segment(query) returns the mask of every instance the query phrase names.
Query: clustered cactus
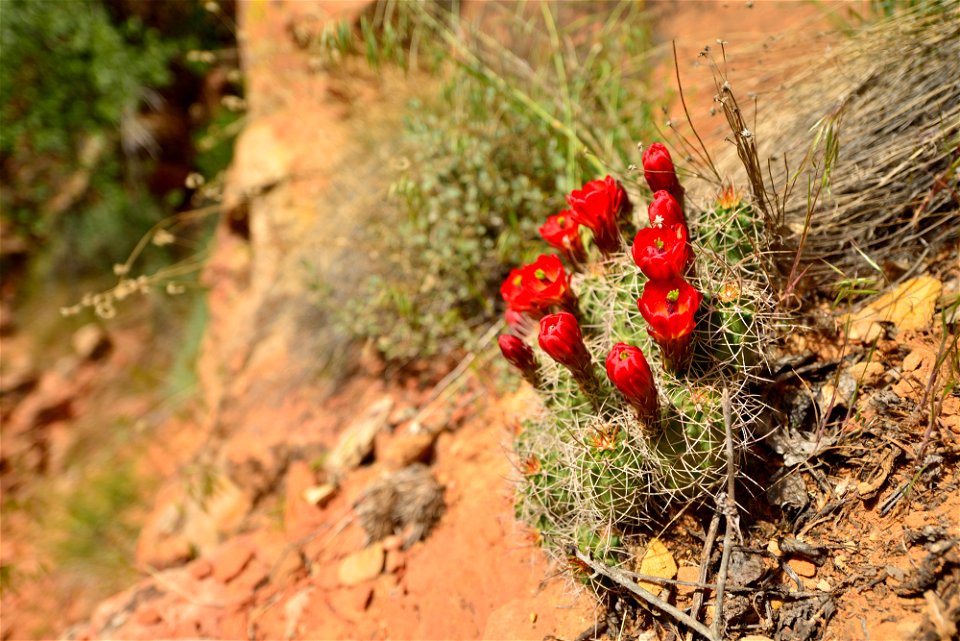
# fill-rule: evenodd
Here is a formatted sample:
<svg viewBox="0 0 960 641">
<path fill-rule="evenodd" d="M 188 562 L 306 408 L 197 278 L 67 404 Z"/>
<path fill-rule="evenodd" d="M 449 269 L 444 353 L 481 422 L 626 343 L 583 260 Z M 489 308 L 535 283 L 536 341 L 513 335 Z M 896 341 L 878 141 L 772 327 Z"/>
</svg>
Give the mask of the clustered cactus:
<svg viewBox="0 0 960 641">
<path fill-rule="evenodd" d="M 763 346 L 773 338 L 773 305 L 762 267 L 764 244 L 752 207 L 728 187 L 713 206 L 686 221 L 684 192 L 667 148 L 655 142 L 643 154 L 644 177 L 653 194 L 648 210 L 649 225 L 637 231 L 631 248 L 624 247 L 624 233 L 634 233 L 633 207 L 622 185 L 612 177 L 591 181 L 567 196 L 570 209 L 549 217 L 539 232 L 562 255 L 541 255 L 534 263 L 513 270 L 501 288 L 509 331 L 498 339 L 503 355 L 541 395 L 543 409 L 535 418 L 525 421 L 514 443 L 522 476 L 517 497 L 517 515 L 533 527 L 544 546 L 566 558 L 571 545 L 613 564 L 626 552 L 631 533 L 662 520 L 676 508 L 709 495 L 723 474 L 725 433 L 722 391 L 728 389 L 735 419 L 737 452 L 741 452 L 761 406 L 750 390 L 762 367 Z M 589 230 L 595 254 L 591 255 L 581 236 L 581 227 Z"/>
</svg>

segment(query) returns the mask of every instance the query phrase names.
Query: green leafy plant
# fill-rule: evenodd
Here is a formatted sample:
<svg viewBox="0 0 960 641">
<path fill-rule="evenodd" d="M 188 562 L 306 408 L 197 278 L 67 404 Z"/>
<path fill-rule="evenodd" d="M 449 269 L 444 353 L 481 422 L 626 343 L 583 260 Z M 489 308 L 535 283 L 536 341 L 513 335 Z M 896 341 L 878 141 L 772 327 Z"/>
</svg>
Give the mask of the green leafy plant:
<svg viewBox="0 0 960 641">
<path fill-rule="evenodd" d="M 162 199 L 150 191 L 146 182 L 158 148 L 151 129 L 137 119 L 145 112 L 155 111 L 164 101 L 159 92 L 173 82 L 175 68 L 184 78 L 200 68 L 184 59 L 186 52 L 196 47 L 215 47 L 233 35 L 219 26 L 202 5 L 125 5 L 95 0 L 76 0 L 66 12 L 62 3 L 13 0 L 4 3 L 0 32 L 4 58 L 0 70 L 0 175 L 3 185 L 0 196 L 5 233 L 18 237 L 34 260 L 33 271 L 40 279 L 51 273 L 85 277 L 100 274 L 129 250 L 129 242 L 181 204 L 185 189 L 171 189 Z"/>
</svg>

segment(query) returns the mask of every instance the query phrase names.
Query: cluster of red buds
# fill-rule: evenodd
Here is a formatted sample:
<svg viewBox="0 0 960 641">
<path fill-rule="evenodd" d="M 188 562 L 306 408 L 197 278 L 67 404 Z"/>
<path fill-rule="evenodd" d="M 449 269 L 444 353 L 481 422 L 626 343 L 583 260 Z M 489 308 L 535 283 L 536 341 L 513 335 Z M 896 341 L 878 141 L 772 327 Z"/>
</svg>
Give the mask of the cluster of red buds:
<svg viewBox="0 0 960 641">
<path fill-rule="evenodd" d="M 638 303 L 639 310 L 649 326 L 648 332 L 661 349 L 665 366 L 674 372 L 684 368 L 689 359 L 695 321 L 694 317 L 703 297 L 685 280 L 684 275 L 693 257 L 682 205 L 683 189 L 678 180 L 670 154 L 661 143 L 653 143 L 643 154 L 644 176 L 655 195 L 648 208 L 650 227 L 642 229 L 636 235 L 632 249 L 632 258 L 648 279 Z"/>
<path fill-rule="evenodd" d="M 622 243 L 618 223 L 621 218 L 628 220 L 632 207 L 622 186 L 610 175 L 601 180 L 596 180 L 586 183 L 581 190 L 573 190 L 567 197 L 567 201 L 571 208 L 570 213 L 576 222 L 590 229 L 593 235 L 593 242 L 604 256 L 619 252 Z"/>
<path fill-rule="evenodd" d="M 696 311 L 702 296 L 683 279 L 692 258 L 688 231 L 683 212 L 683 192 L 668 151 L 662 144 L 654 143 L 643 154 L 644 175 L 655 195 L 648 209 L 651 226 L 638 232 L 632 248 L 633 259 L 648 279 L 638 305 L 649 326 L 648 331 L 661 348 L 666 366 L 676 371 L 688 360 Z M 597 376 L 579 324 L 577 300 L 570 287 L 570 279 L 558 255 L 542 255 L 533 263 L 513 270 L 501 287 L 501 294 L 507 305 L 506 319 L 512 330 L 523 337 L 539 318 L 538 344 L 546 354 L 566 368 L 597 409 L 602 404 Z M 591 230 L 593 243 L 604 257 L 623 250 L 620 222 L 629 222 L 632 206 L 621 184 L 610 176 L 589 182 L 566 197 L 570 208 L 548 218 L 539 234 L 576 269 L 587 260 L 579 229 L 581 225 Z M 658 395 L 651 370 L 640 348 L 619 342 L 608 354 L 605 361 L 607 376 L 646 425 L 654 425 L 658 419 Z M 504 355 L 534 387 L 541 384 L 536 356 L 524 339 L 505 334 L 498 341 Z"/>
<path fill-rule="evenodd" d="M 577 319 L 578 311 L 577 299 L 570 286 L 570 277 L 558 255 L 541 255 L 535 262 L 513 270 L 501 286 L 500 292 L 507 306 L 505 318 L 514 334 L 499 337 L 499 345 L 505 358 L 520 371 L 528 382 L 538 387 L 540 383 L 537 360 L 532 350 L 522 338 L 532 331 L 535 322 L 539 320 L 538 342 L 545 353 L 568 369 L 589 400 L 599 407 L 599 383 Z M 604 256 L 620 251 L 623 245 L 619 224 L 621 220 L 629 220 L 631 205 L 623 187 L 613 178 L 608 176 L 602 180 L 591 181 L 566 196 L 570 208 L 548 218 L 539 231 L 545 241 L 560 252 L 575 270 L 586 262 L 587 255 L 580 233 L 581 225 L 591 230 L 594 244 Z"/>
</svg>

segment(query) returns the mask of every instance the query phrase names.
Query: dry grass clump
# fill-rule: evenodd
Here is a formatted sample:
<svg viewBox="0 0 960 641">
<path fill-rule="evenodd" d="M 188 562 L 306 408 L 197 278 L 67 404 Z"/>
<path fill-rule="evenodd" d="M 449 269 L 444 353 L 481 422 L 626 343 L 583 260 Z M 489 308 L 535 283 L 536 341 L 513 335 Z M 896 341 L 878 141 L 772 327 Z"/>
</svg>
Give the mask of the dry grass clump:
<svg viewBox="0 0 960 641">
<path fill-rule="evenodd" d="M 761 117 L 739 113 L 747 126 L 733 131 L 736 145 L 755 144 L 759 163 L 749 171 L 755 199 L 779 225 L 784 236 L 783 261 L 789 267 L 793 252 L 802 249 L 801 267 L 806 270 L 806 283 L 820 286 L 837 280 L 837 271 L 849 279 L 877 276 L 878 269 L 897 277 L 921 264 L 924 256 L 960 236 L 960 84 L 956 80 L 960 50 L 960 8 L 956 6 L 915 8 L 870 25 L 828 51 L 812 50 L 806 65 L 791 64 L 794 73 L 783 91 L 762 96 L 758 106 Z M 730 112 L 732 94 L 718 63 L 718 102 Z M 758 194 L 758 183 L 766 193 Z"/>
</svg>

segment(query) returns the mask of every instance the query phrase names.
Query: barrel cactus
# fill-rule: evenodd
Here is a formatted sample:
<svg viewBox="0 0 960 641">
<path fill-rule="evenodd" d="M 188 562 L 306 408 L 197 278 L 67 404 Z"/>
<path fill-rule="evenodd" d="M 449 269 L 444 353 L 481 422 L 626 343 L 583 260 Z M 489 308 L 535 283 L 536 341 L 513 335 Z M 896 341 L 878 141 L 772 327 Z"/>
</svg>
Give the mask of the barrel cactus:
<svg viewBox="0 0 960 641">
<path fill-rule="evenodd" d="M 541 542 L 559 558 L 569 559 L 573 548 L 613 564 L 623 552 L 622 535 L 660 526 L 681 508 L 715 494 L 726 465 L 723 397 L 729 397 L 735 453 L 741 455 L 763 406 L 752 390 L 764 370 L 763 355 L 781 327 L 764 269 L 766 242 L 754 208 L 728 187 L 707 207 L 698 209 L 688 201 L 664 146 L 654 143 L 644 155 L 645 176 L 654 196 L 646 213 L 630 204 L 621 185 L 611 178 L 592 181 L 569 196 L 571 210 L 563 212 L 567 247 L 580 247 L 570 240 L 569 218 L 603 241 L 586 253 L 566 251 L 567 266 L 548 274 L 535 264 L 515 269 L 503 290 L 510 332 L 531 349 L 524 374 L 543 400 L 538 414 L 524 423 L 514 443 L 520 470 L 516 509 L 518 517 L 535 529 Z"/>
</svg>

